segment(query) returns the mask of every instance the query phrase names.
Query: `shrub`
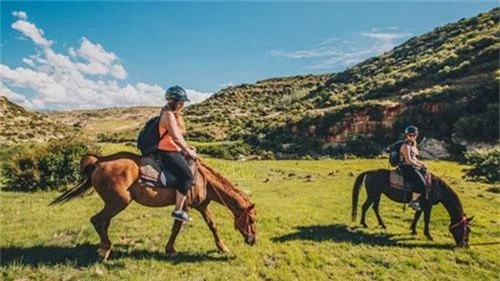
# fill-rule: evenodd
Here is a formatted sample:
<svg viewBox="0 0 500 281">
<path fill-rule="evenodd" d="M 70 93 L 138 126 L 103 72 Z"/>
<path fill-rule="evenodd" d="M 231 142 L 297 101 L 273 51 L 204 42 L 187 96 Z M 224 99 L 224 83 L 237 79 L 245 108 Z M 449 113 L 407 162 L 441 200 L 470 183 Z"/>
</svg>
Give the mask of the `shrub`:
<svg viewBox="0 0 500 281">
<path fill-rule="evenodd" d="M 1 171 L 2 175 L 4 190 L 13 191 L 20 191 L 27 192 L 45 190 L 58 190 L 74 183 L 79 177 L 79 162 L 82 156 L 91 152 L 97 152 L 96 148 L 82 142 L 73 140 L 61 140 L 49 142 L 48 144 L 30 146 L 25 146 L 11 152 L 7 161 L 3 162 Z"/>
<path fill-rule="evenodd" d="M 483 149 L 477 149 L 473 151 L 465 153 L 465 155 L 468 164 L 472 165 L 472 167 L 468 169 L 465 169 L 465 173 L 464 177 L 473 180 L 481 180 L 490 183 L 500 182 L 500 146 L 497 145 L 491 148 Z"/>
<path fill-rule="evenodd" d="M 247 144 L 241 141 L 237 141 L 237 142 L 225 144 L 209 145 L 200 147 L 197 149 L 199 153 L 207 155 L 218 158 L 229 159 L 236 159 L 240 155 L 250 155 L 252 152 L 252 148 Z"/>
</svg>

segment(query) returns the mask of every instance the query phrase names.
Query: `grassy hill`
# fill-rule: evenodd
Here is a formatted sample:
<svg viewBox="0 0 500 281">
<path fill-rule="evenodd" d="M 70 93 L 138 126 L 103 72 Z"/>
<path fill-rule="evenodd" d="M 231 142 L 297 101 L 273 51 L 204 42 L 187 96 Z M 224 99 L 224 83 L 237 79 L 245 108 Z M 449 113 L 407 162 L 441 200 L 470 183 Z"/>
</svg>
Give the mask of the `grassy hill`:
<svg viewBox="0 0 500 281">
<path fill-rule="evenodd" d="M 139 107 L 119 108 L 111 108 L 95 110 L 79 110 L 55 112 L 50 113 L 51 117 L 60 122 L 79 129 L 84 134 L 92 137 L 100 141 L 120 142 L 129 141 L 135 141 L 138 134 L 148 119 L 155 115 L 159 114 L 161 107 L 155 107 L 137 106 Z"/>
<path fill-rule="evenodd" d="M 114 244 L 114 250 L 109 261 L 101 263 L 94 252 L 99 239 L 88 218 L 101 210 L 103 203 L 96 193 L 55 208 L 46 205 L 59 194 L 52 192 L 29 194 L 0 191 L 0 200 L 9 204 L 0 204 L 0 218 L 2 225 L 0 236 L 0 270 L 3 280 L 259 280 L 417 280 L 497 280 L 500 273 L 498 254 L 500 203 L 499 195 L 488 191 L 490 185 L 463 181 L 461 177 L 464 166 L 447 161 L 429 161 L 430 169 L 445 179 L 457 192 L 468 215 L 476 215 L 472 224 L 471 245 L 470 249 L 455 249 L 448 228 L 450 221 L 444 208 L 438 205 L 433 210 L 430 228 L 435 242 L 427 241 L 423 234 L 423 220 L 419 223 L 417 236 L 410 235 L 409 226 L 414 213 L 408 209 L 403 213 L 402 206 L 382 197 L 380 211 L 388 230 L 379 229 L 373 210 L 367 212 L 368 229 L 359 228 L 359 222 L 350 223 L 351 195 L 354 176 L 363 170 L 386 167 L 385 160 L 257 161 L 241 162 L 207 159 L 210 164 L 251 195 L 251 201 L 256 204 L 258 241 L 254 248 L 245 245 L 241 236 L 234 228 L 233 215 L 222 206 L 215 203 L 210 205 L 219 233 L 232 253 L 228 254 L 217 253 L 211 233 L 200 215 L 193 209 L 192 214 L 194 221 L 186 225 L 177 238 L 176 249 L 182 253 L 177 259 L 166 259 L 163 250 L 173 223 L 169 215 L 172 208 L 148 208 L 132 204 L 111 222 L 110 237 Z M 365 194 L 362 190 L 360 203 L 364 202 Z"/>
<path fill-rule="evenodd" d="M 497 143 L 499 133 L 498 112 L 500 70 L 499 61 L 500 40 L 498 36 L 500 8 L 489 12 L 437 28 L 431 32 L 411 39 L 383 55 L 369 59 L 346 70 L 332 75 L 308 76 L 268 80 L 251 85 L 243 85 L 224 90 L 204 102 L 189 109 L 186 115 L 190 125 L 190 136 L 195 139 L 222 140 L 233 140 L 242 139 L 251 144 L 275 151 L 295 153 L 329 153 L 328 149 L 340 143 L 347 143 L 353 135 L 362 135 L 365 145 L 384 145 L 398 137 L 403 127 L 410 123 L 419 126 L 427 137 L 445 141 L 451 149 L 460 149 L 472 142 Z"/>
<path fill-rule="evenodd" d="M 73 134 L 72 130 L 67 126 L 57 121 L 52 119 L 46 114 L 38 112 L 29 111 L 18 105 L 9 101 L 5 96 L 0 96 L 0 143 L 6 144 L 7 143 L 42 142 L 54 139 L 61 139 Z"/>
</svg>

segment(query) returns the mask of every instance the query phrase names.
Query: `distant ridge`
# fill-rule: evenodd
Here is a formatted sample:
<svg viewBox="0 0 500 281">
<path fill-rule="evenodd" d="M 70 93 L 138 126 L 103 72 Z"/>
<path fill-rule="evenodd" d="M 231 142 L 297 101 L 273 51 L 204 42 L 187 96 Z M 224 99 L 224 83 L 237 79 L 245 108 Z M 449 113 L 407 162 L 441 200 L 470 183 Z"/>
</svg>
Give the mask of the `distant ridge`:
<svg viewBox="0 0 500 281">
<path fill-rule="evenodd" d="M 48 117 L 48 115 L 42 113 L 30 111 L 10 101 L 4 96 L 0 96 L 0 143 L 7 143 L 40 142 L 42 142 L 54 139 L 61 139 L 71 135 L 71 130 L 66 126 Z"/>
</svg>

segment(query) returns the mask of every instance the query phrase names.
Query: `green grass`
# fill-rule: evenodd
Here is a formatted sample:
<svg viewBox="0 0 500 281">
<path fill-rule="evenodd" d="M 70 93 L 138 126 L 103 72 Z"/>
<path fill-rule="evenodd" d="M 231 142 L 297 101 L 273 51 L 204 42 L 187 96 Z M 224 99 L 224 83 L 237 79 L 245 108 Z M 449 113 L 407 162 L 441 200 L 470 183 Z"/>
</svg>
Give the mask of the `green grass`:
<svg viewBox="0 0 500 281">
<path fill-rule="evenodd" d="M 468 214 L 476 217 L 472 224 L 471 244 L 492 244 L 472 246 L 468 249 L 455 249 L 453 240 L 448 232 L 449 219 L 442 205 L 435 207 L 432 216 L 431 229 L 435 242 L 426 241 L 423 232 L 423 220 L 419 225 L 417 237 L 409 235 L 409 226 L 414 213 L 410 210 L 402 211 L 402 205 L 394 203 L 383 197 L 380 210 L 388 229 L 383 231 L 376 226 L 376 219 L 371 209 L 367 216 L 368 230 L 350 222 L 351 192 L 355 175 L 366 169 L 387 167 L 386 160 L 257 161 L 241 162 L 207 159 L 212 166 L 226 175 L 250 196 L 257 207 L 258 241 L 255 247 L 247 246 L 240 235 L 234 230 L 232 217 L 225 208 L 215 203 L 211 207 L 221 236 L 231 251 L 230 255 L 218 253 L 211 234 L 200 215 L 193 210 L 194 221 L 183 228 L 177 240 L 176 249 L 183 254 L 174 260 L 164 257 L 164 247 L 173 222 L 169 215 L 172 208 L 146 208 L 133 203 L 111 223 L 110 236 L 115 245 L 110 261 L 100 262 L 95 253 L 98 238 L 88 219 L 104 205 L 96 193 L 58 207 L 46 207 L 57 194 L 53 192 L 29 194 L 0 192 L 1 203 L 0 212 L 1 225 L 0 238 L 2 279 L 7 280 L 297 280 L 442 280 L 495 280 L 500 276 L 498 261 L 499 242 L 500 194 L 486 191 L 491 185 L 462 181 L 462 166 L 451 162 L 430 162 L 430 168 L 453 186 L 458 193 Z M 113 151 L 110 146 L 103 149 L 108 152 Z M 366 195 L 363 190 L 360 204 Z"/>
</svg>

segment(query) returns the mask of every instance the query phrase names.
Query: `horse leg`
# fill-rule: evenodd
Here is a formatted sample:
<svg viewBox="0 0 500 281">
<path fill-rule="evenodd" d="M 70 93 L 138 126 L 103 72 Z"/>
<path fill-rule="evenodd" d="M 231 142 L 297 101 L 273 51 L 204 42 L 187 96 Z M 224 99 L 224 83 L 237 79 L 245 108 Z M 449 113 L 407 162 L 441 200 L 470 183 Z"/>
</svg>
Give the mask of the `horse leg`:
<svg viewBox="0 0 500 281">
<path fill-rule="evenodd" d="M 368 227 L 365 221 L 365 219 L 366 213 L 369 208 L 373 202 L 374 200 L 370 197 L 368 196 L 366 200 L 362 206 L 361 224 L 364 227 Z"/>
<path fill-rule="evenodd" d="M 378 222 L 379 226 L 380 226 L 384 229 L 386 229 L 386 227 L 382 220 L 382 219 L 379 213 L 379 205 L 381 197 L 380 199 L 380 197 L 376 199 L 375 200 L 372 207 L 376 215 Z"/>
<path fill-rule="evenodd" d="M 414 218 L 410 227 L 411 233 L 412 235 L 416 235 L 417 233 L 416 229 L 418 221 L 422 213 L 422 211 L 416 211 L 414 215 Z"/>
<path fill-rule="evenodd" d="M 208 208 L 208 204 L 205 204 L 196 209 L 200 212 L 212 233 L 214 237 L 216 244 L 217 248 L 222 252 L 227 253 L 229 253 L 229 249 L 227 247 L 223 242 L 219 236 L 215 223 L 212 218 L 212 214 Z"/>
<path fill-rule="evenodd" d="M 178 220 L 174 220 L 174 223 L 172 227 L 172 231 L 168 241 L 166 245 L 165 249 L 167 256 L 172 257 L 172 258 L 177 256 L 177 253 L 174 248 L 175 241 L 178 234 L 182 226 L 183 222 Z"/>
<path fill-rule="evenodd" d="M 424 234 L 427 238 L 428 240 L 433 241 L 433 239 L 431 235 L 430 236 L 429 225 L 430 221 L 431 213 L 432 206 L 431 206 L 424 208 L 424 223 L 425 221 L 424 228 Z"/>
<path fill-rule="evenodd" d="M 100 238 L 100 242 L 99 247 L 97 251 L 99 255 L 105 260 L 109 257 L 112 248 L 112 244 L 109 238 L 108 234 L 108 230 L 110 223 L 111 219 L 128 206 L 128 202 L 124 201 L 114 201 L 117 202 L 114 206 L 107 203 L 106 202 L 104 208 L 100 212 L 93 216 L 90 220 L 98 234 Z"/>
</svg>

